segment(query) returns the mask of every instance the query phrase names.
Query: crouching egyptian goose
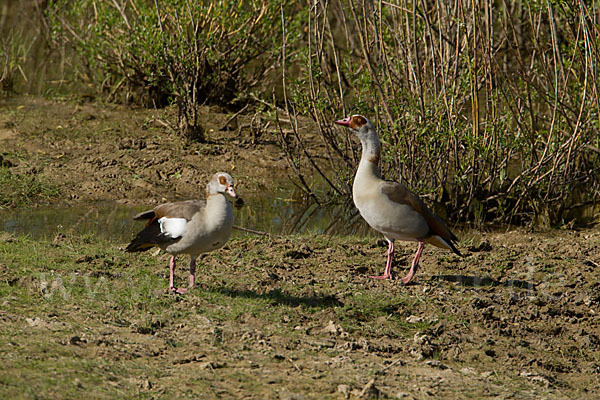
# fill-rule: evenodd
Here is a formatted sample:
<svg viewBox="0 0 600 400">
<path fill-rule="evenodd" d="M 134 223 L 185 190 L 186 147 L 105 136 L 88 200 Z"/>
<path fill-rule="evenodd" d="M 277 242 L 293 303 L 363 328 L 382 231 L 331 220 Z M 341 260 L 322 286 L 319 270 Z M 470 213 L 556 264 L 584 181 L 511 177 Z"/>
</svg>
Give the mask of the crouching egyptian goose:
<svg viewBox="0 0 600 400">
<path fill-rule="evenodd" d="M 402 184 L 381 179 L 378 165 L 380 157 L 380 142 L 374 126 L 368 119 L 360 115 L 355 115 L 336 121 L 336 124 L 347 127 L 356 134 L 361 141 L 362 147 L 362 156 L 355 177 L 353 185 L 353 200 L 361 215 L 371 227 L 382 233 L 389 243 L 386 268 L 383 275 L 370 277 L 376 279 L 392 279 L 391 268 L 394 249 L 394 240 L 418 241 L 418 248 L 408 273 L 402 280 L 403 284 L 408 284 L 416 273 L 420 256 L 426 243 L 461 254 L 455 246 L 457 239 L 443 220 L 431 212 L 419 198 Z"/>
<path fill-rule="evenodd" d="M 152 210 L 141 212 L 134 217 L 135 220 L 149 220 L 145 228 L 141 231 L 137 235 L 126 248 L 126 252 L 141 252 L 157 246 L 171 254 L 170 269 L 169 289 L 178 293 L 184 293 L 189 289 L 193 288 L 195 281 L 195 274 L 196 260 L 199 255 L 222 247 L 227 241 L 232 231 L 233 225 L 233 209 L 224 194 L 226 193 L 235 198 L 233 178 L 228 173 L 220 172 L 213 175 L 207 186 L 206 200 L 192 200 L 163 204 L 156 207 Z M 189 284 L 188 288 L 174 288 L 175 257 L 179 254 L 187 254 L 191 255 Z"/>
</svg>

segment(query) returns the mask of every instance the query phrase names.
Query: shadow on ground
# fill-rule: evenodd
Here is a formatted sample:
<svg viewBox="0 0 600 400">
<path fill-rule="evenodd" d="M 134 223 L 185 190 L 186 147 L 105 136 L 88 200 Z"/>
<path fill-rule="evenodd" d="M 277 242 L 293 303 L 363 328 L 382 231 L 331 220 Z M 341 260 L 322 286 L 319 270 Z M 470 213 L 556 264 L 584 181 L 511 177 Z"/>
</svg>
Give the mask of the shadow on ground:
<svg viewBox="0 0 600 400">
<path fill-rule="evenodd" d="M 478 287 L 489 286 L 496 287 L 500 286 L 505 287 L 514 287 L 523 289 L 534 290 L 537 284 L 528 281 L 511 279 L 504 281 L 499 281 L 489 277 L 483 277 L 463 275 L 439 275 L 431 277 L 430 281 L 443 281 L 459 283 L 460 285 L 472 287 Z"/>
<path fill-rule="evenodd" d="M 288 294 L 278 289 L 274 289 L 264 293 L 259 293 L 249 290 L 239 290 L 226 287 L 217 287 L 215 288 L 206 289 L 212 292 L 226 295 L 232 297 L 238 298 L 259 299 L 267 300 L 273 303 L 278 304 L 295 307 L 300 305 L 309 307 L 326 308 L 343 306 L 345 304 L 334 296 L 330 295 L 322 296 L 317 295 L 301 297 Z"/>
</svg>

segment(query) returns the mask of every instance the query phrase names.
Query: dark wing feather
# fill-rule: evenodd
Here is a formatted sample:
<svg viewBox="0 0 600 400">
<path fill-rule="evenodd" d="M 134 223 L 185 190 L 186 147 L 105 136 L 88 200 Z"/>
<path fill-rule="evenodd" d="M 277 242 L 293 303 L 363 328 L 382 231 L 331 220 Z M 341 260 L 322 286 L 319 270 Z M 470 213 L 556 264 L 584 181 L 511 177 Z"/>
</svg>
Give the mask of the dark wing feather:
<svg viewBox="0 0 600 400">
<path fill-rule="evenodd" d="M 149 222 L 143 230 L 139 232 L 136 236 L 126 248 L 125 251 L 130 252 L 140 252 L 148 250 L 158 244 L 168 243 L 172 243 L 178 240 L 169 237 L 163 234 L 160 229 L 160 225 L 157 218 L 155 218 Z"/>
<path fill-rule="evenodd" d="M 396 182 L 385 181 L 382 185 L 381 190 L 383 194 L 387 195 L 390 200 L 399 204 L 408 205 L 414 209 L 424 217 L 429 227 L 429 236 L 437 235 L 444 239 L 452 247 L 454 252 L 460 255 L 453 242 L 457 242 L 458 238 L 450 231 L 446 223 L 438 216 L 433 213 L 418 196 L 411 192 L 410 190 L 400 183 Z"/>
</svg>

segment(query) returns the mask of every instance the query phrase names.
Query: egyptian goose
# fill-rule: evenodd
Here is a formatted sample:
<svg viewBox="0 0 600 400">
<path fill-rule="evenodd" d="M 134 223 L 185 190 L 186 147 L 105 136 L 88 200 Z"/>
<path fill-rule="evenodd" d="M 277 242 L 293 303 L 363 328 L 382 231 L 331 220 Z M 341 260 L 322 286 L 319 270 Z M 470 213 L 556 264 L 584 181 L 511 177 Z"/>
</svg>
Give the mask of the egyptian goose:
<svg viewBox="0 0 600 400">
<path fill-rule="evenodd" d="M 443 220 L 431 212 L 425 204 L 413 193 L 400 183 L 387 181 L 381 179 L 379 168 L 380 152 L 381 145 L 375 127 L 368 119 L 360 115 L 355 115 L 336 121 L 336 124 L 347 127 L 357 135 L 362 145 L 362 155 L 353 184 L 353 201 L 362 216 L 372 228 L 382 233 L 388 242 L 387 262 L 384 274 L 380 276 L 370 276 L 375 279 L 392 279 L 391 268 L 394 249 L 394 240 L 418 241 L 418 248 L 408 273 L 401 281 L 407 285 L 412 279 L 417 270 L 420 256 L 426 243 L 450 250 L 459 255 L 462 255 L 455 246 L 457 239 Z"/>
<path fill-rule="evenodd" d="M 141 252 L 157 246 L 171 254 L 170 267 L 169 290 L 182 294 L 194 287 L 196 260 L 199 255 L 222 247 L 227 241 L 232 231 L 234 217 L 232 208 L 224 193 L 237 198 L 233 185 L 233 179 L 228 173 L 220 172 L 213 175 L 207 186 L 206 200 L 192 200 L 162 204 L 153 209 L 139 213 L 133 219 L 138 220 L 149 220 L 145 228 L 141 231 L 137 235 L 126 248 L 126 252 Z M 191 255 L 189 284 L 188 288 L 174 288 L 175 257 L 179 254 L 187 254 Z"/>
</svg>

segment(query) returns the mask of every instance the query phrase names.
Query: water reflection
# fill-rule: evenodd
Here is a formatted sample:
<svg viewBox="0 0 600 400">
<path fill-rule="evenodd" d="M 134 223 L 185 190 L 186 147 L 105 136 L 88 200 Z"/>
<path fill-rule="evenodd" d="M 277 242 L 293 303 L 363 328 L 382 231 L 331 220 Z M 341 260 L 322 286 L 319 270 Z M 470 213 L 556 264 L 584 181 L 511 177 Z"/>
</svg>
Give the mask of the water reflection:
<svg viewBox="0 0 600 400">
<path fill-rule="evenodd" d="M 34 238 L 52 238 L 60 233 L 67 235 L 87 235 L 127 243 L 144 224 L 133 220 L 132 216 L 141 211 L 151 208 L 147 205 L 126 205 L 110 202 L 97 204 L 72 207 L 59 207 L 53 206 L 31 209 L 6 210 L 0 211 L 0 230 L 16 234 L 27 234 Z M 277 235 L 300 233 L 331 234 L 354 234 L 363 235 L 370 231 L 351 204 L 326 207 L 319 207 L 315 205 L 280 197 L 271 197 L 260 200 L 247 198 L 243 207 L 234 207 L 235 225 L 252 230 Z M 234 236 L 245 235 L 249 233 L 234 229 Z"/>
</svg>

